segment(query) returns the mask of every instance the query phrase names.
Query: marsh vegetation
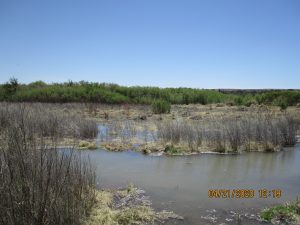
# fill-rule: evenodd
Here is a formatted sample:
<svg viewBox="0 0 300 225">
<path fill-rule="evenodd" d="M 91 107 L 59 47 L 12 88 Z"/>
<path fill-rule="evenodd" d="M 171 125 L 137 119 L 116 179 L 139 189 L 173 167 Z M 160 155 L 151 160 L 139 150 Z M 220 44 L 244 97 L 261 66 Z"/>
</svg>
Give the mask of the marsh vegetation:
<svg viewBox="0 0 300 225">
<path fill-rule="evenodd" d="M 98 132 L 98 127 L 94 121 L 63 111 L 56 111 L 47 105 L 39 104 L 19 104 L 1 103 L 0 112 L 0 126 L 1 130 L 0 137 L 0 209 L 0 224 L 11 225 L 19 224 L 30 225 L 63 225 L 104 224 L 108 225 L 117 224 L 123 225 L 132 224 L 151 224 L 158 220 L 162 221 L 178 216 L 170 212 L 156 213 L 154 209 L 150 207 L 151 203 L 149 200 L 145 201 L 144 192 L 132 186 L 128 186 L 128 188 L 115 191 L 109 190 L 97 190 L 99 184 L 96 183 L 96 177 L 95 168 L 88 157 L 82 156 L 81 151 L 76 151 L 75 147 L 95 149 L 95 145 L 88 141 L 95 138 Z M 61 144 L 65 144 L 66 138 L 72 146 L 60 148 Z"/>
<path fill-rule="evenodd" d="M 161 123 L 157 123 L 157 138 L 165 143 L 169 143 L 173 146 L 180 145 L 191 151 L 200 151 L 204 149 L 213 150 L 219 152 L 257 151 L 272 151 L 279 150 L 285 146 L 292 146 L 296 144 L 296 136 L 299 126 L 299 122 L 291 115 L 287 114 L 277 117 L 270 114 L 264 115 L 259 115 L 255 114 L 239 118 L 212 118 L 203 122 L 195 121 L 190 122 L 182 121 L 169 121 Z"/>
<path fill-rule="evenodd" d="M 292 146 L 296 144 L 296 137 L 299 132 L 299 108 L 293 107 L 283 110 L 278 107 L 269 107 L 252 105 L 251 107 L 233 106 L 219 103 L 207 105 L 171 105 L 163 100 L 157 102 L 151 106 L 139 105 L 115 105 L 92 103 L 12 103 L 4 102 L 0 103 L 0 142 L 0 197 L 2 201 L 0 207 L 5 209 L 0 212 L 0 220 L 2 224 L 87 224 L 151 224 L 158 221 L 178 217 L 170 212 L 159 214 L 149 205 L 137 204 L 118 208 L 116 198 L 122 201 L 132 194 L 138 197 L 131 190 L 101 191 L 97 190 L 95 169 L 86 156 L 82 157 L 83 152 L 73 149 L 96 149 L 102 146 L 109 150 L 117 151 L 128 150 L 135 150 L 149 154 L 156 153 L 171 155 L 184 155 L 211 151 L 223 153 L 235 153 L 245 151 L 277 151 L 286 146 Z M 171 107 L 171 113 L 161 113 Z"/>
<path fill-rule="evenodd" d="M 97 125 L 95 121 L 86 119 L 82 117 L 71 112 L 67 112 L 63 110 L 53 110 L 53 107 L 46 104 L 41 104 L 37 103 L 33 104 L 29 103 L 18 103 L 14 104 L 10 103 L 0 103 L 0 123 L 1 129 L 9 129 L 13 122 L 18 122 L 17 118 L 18 119 L 24 118 L 24 126 L 28 132 L 33 135 L 33 134 L 38 135 L 39 138 L 43 137 L 57 140 L 63 138 L 76 138 L 80 139 L 91 138 L 95 138 L 98 132 Z"/>
<path fill-rule="evenodd" d="M 168 118 L 164 119 L 160 118 L 150 120 L 146 122 L 137 120 L 114 121 L 106 125 L 104 130 L 100 131 L 100 136 L 103 146 L 110 150 L 120 151 L 119 150 L 135 149 L 146 153 L 157 152 L 163 152 L 167 154 L 187 154 L 211 151 L 223 153 L 229 152 L 234 153 L 246 151 L 278 151 L 287 146 L 294 146 L 297 141 L 296 137 L 299 130 L 299 118 L 293 113 L 284 112 L 279 114 L 275 114 L 267 111 L 262 113 L 253 112 L 240 115 L 229 114 L 221 116 L 211 115 L 199 120 L 194 120 L 193 117 L 185 118 Z"/>
<path fill-rule="evenodd" d="M 69 136 L 74 135 L 79 137 L 93 134 L 86 127 L 90 128 L 90 123 L 85 124 L 80 120 L 75 120 L 73 124 L 72 126 L 64 127 L 66 118 L 46 111 L 43 107 L 29 107 L 23 104 L 19 105 L 1 104 L 0 113 L 1 137 L 0 154 L 0 222 L 7 225 L 20 224 L 29 225 L 56 224 L 71 225 L 82 224 L 82 220 L 88 216 L 90 211 L 94 204 L 95 198 L 95 172 L 93 167 L 87 158 L 82 158 L 80 154 L 70 149 L 66 152 L 61 152 L 55 149 L 58 138 L 65 135 Z M 77 128 L 73 130 L 73 125 Z"/>
</svg>

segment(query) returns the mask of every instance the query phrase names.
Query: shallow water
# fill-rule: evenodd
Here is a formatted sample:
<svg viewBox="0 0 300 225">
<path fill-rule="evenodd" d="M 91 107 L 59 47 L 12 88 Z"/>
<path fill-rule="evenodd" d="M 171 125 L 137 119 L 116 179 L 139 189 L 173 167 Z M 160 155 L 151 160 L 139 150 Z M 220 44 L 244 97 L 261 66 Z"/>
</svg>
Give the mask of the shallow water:
<svg viewBox="0 0 300 225">
<path fill-rule="evenodd" d="M 222 222 L 226 224 L 236 224 L 235 220 L 234 212 L 244 213 L 250 212 L 255 214 L 258 210 L 270 205 L 296 199 L 300 194 L 300 144 L 293 148 L 286 148 L 283 152 L 269 153 L 245 153 L 238 155 L 224 155 L 202 154 L 200 155 L 171 157 L 165 156 L 148 156 L 135 152 L 109 152 L 104 150 L 86 151 L 82 154 L 88 154 L 93 164 L 97 166 L 98 183 L 100 187 L 114 188 L 125 186 L 131 182 L 137 186 L 145 190 L 152 200 L 154 208 L 171 210 L 185 217 L 185 221 L 179 224 L 221 224 Z M 256 197 L 250 199 L 214 199 L 208 198 L 208 189 L 254 189 Z M 282 196 L 278 199 L 272 197 L 265 199 L 258 197 L 258 190 L 262 188 L 273 189 L 282 189 Z M 242 224 L 252 224 L 249 222 Z"/>
</svg>

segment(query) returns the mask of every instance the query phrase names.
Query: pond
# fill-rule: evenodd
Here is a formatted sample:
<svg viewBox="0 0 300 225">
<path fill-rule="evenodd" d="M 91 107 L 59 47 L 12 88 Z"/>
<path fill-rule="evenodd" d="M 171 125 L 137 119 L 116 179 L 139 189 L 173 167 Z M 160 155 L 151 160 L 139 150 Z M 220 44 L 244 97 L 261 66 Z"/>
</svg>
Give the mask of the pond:
<svg viewBox="0 0 300 225">
<path fill-rule="evenodd" d="M 165 209 L 171 210 L 185 218 L 184 222 L 175 222 L 179 224 L 221 224 L 222 222 L 226 224 L 236 224 L 234 215 L 236 212 L 247 215 L 250 217 L 255 215 L 259 210 L 276 203 L 282 203 L 286 201 L 295 200 L 300 194 L 300 146 L 299 142 L 294 148 L 285 148 L 284 151 L 272 153 L 265 153 L 251 152 L 234 155 L 201 154 L 199 155 L 171 157 L 165 156 L 150 156 L 131 151 L 119 152 L 111 152 L 103 150 L 83 151 L 83 154 L 87 154 L 97 169 L 98 183 L 101 188 L 117 188 L 132 183 L 145 190 L 150 197 L 153 203 L 153 207 L 158 210 Z M 208 197 L 208 189 L 255 189 L 255 197 L 248 199 L 240 199 L 234 198 L 226 199 L 218 198 L 212 199 Z M 269 198 L 259 198 L 258 190 L 264 188 L 269 190 L 278 189 L 282 190 L 282 196 L 279 198 L 267 197 Z M 253 221 L 246 224 L 259 224 L 261 223 Z"/>
</svg>

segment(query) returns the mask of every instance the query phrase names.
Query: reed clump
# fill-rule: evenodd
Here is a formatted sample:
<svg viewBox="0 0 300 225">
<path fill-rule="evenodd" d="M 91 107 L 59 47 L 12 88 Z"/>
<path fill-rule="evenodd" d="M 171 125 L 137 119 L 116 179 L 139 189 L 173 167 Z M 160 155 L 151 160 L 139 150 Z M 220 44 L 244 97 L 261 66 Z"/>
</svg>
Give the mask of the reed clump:
<svg viewBox="0 0 300 225">
<path fill-rule="evenodd" d="M 9 121 L 15 121 L 18 117 L 22 117 L 21 113 L 25 113 L 27 116 L 25 123 L 26 123 L 26 129 L 33 133 L 39 133 L 42 137 L 61 138 L 68 138 L 87 139 L 91 139 L 96 137 L 98 133 L 98 129 L 97 125 L 95 121 L 89 120 L 73 114 L 63 111 L 55 110 L 45 104 L 33 103 L 5 103 L 1 102 L 0 105 L 0 128 L 3 129 L 7 127 Z"/>
<path fill-rule="evenodd" d="M 282 147 L 295 145 L 297 132 L 299 128 L 299 122 L 293 115 L 285 113 L 285 114 L 278 116 L 271 114 L 265 114 L 261 115 L 257 114 L 244 115 L 244 117 L 213 117 L 205 121 L 195 121 L 191 122 L 187 120 L 167 121 L 161 123 L 157 123 L 157 131 L 158 139 L 165 143 L 171 143 L 171 145 L 177 145 L 179 144 L 188 146 L 189 150 L 195 151 L 212 150 L 219 152 L 259 151 L 274 151 L 278 150 Z"/>
</svg>

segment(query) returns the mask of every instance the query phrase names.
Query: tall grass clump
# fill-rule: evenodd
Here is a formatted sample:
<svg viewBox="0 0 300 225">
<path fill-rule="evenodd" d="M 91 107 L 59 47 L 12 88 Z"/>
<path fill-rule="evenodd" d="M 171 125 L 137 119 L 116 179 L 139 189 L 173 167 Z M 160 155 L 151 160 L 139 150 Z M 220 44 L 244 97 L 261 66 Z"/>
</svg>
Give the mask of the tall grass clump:
<svg viewBox="0 0 300 225">
<path fill-rule="evenodd" d="M 5 123 L 1 122 L 0 145 L 0 224 L 13 225 L 19 224 L 28 225 L 81 225 L 83 220 L 88 215 L 94 203 L 95 197 L 95 172 L 88 160 L 82 157 L 71 149 L 61 151 L 54 149 L 47 149 L 44 135 L 51 138 L 55 143 L 56 138 L 62 131 L 59 127 L 60 124 L 54 116 L 48 120 L 55 123 L 48 123 L 40 124 L 44 119 L 38 111 L 22 104 L 14 105 L 6 105 L 2 104 L 0 110 L 0 120 L 3 121 L 5 116 Z M 53 142 L 52 146 L 56 146 Z"/>
<path fill-rule="evenodd" d="M 153 101 L 153 102 L 151 106 L 152 108 L 152 112 L 156 114 L 170 113 L 171 107 L 170 103 L 166 101 L 162 100 L 157 100 Z"/>
</svg>

